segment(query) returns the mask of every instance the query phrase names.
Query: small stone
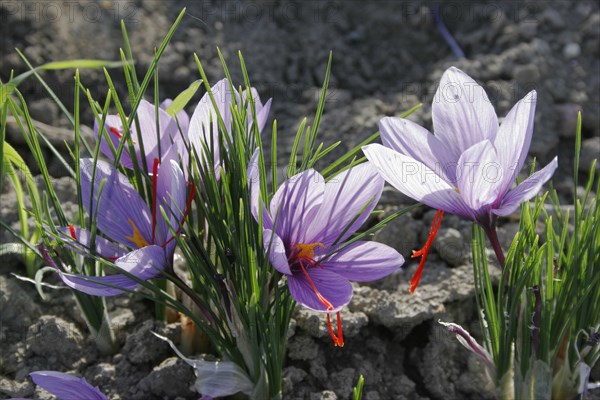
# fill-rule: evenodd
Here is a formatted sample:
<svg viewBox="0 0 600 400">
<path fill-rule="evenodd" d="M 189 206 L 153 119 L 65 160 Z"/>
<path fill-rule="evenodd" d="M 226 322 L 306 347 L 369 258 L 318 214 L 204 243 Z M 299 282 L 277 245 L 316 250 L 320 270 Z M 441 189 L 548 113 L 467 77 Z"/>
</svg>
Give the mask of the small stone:
<svg viewBox="0 0 600 400">
<path fill-rule="evenodd" d="M 594 137 L 587 139 L 583 140 L 581 144 L 581 151 L 579 169 L 582 172 L 588 172 L 594 159 L 598 160 L 596 164 L 596 171 L 600 170 L 600 137 Z"/>
<path fill-rule="evenodd" d="M 159 366 L 155 367 L 150 374 L 140 381 L 138 387 L 143 390 L 153 395 L 169 398 L 173 398 L 180 396 L 187 398 L 194 396 L 194 392 L 190 389 L 195 381 L 195 376 L 192 368 L 182 360 L 176 357 L 170 357 L 162 362 Z"/>
<path fill-rule="evenodd" d="M 7 396 L 10 398 L 21 398 L 32 397 L 34 393 L 34 387 L 32 383 L 28 379 L 21 381 L 11 380 L 5 377 L 0 377 L 0 395 Z"/>
<path fill-rule="evenodd" d="M 40 314 L 39 307 L 29 294 L 26 292 L 14 278 L 5 276 L 0 276 L 0 310 L 3 310 L 0 314 L 0 326 L 7 326 L 14 330 L 26 327 L 30 325 L 33 319 L 37 318 Z"/>
<path fill-rule="evenodd" d="M 447 261 L 451 266 L 456 267 L 464 264 L 470 250 L 470 243 L 466 243 L 460 232 L 453 228 L 441 228 L 438 233 L 436 239 L 433 243 L 433 247 L 443 260 Z"/>
<path fill-rule="evenodd" d="M 514 71 L 514 77 L 517 82 L 518 83 L 524 86 L 530 85 L 533 83 L 537 83 L 540 77 L 540 73 L 538 67 L 534 64 L 527 64 L 525 65 L 519 65 L 515 66 Z"/>
<path fill-rule="evenodd" d="M 557 120 L 558 126 L 558 133 L 560 137 L 565 138 L 574 138 L 576 134 L 577 122 L 578 116 L 578 112 L 581 111 L 581 107 L 579 105 L 572 103 L 565 103 L 556 105 L 556 111 L 558 116 Z"/>
<path fill-rule="evenodd" d="M 311 337 L 305 336 L 300 336 L 296 335 L 290 342 L 288 346 L 288 355 L 290 359 L 295 360 L 312 360 L 318 357 L 319 348 Z"/>
<path fill-rule="evenodd" d="M 382 229 L 375 234 L 374 239 L 376 241 L 387 245 L 395 249 L 406 258 L 408 258 L 412 250 L 419 248 L 419 239 L 418 235 L 422 228 L 420 224 L 412 218 L 410 214 L 405 214 L 396 218 L 389 223 Z"/>
<path fill-rule="evenodd" d="M 565 24 L 563 17 L 560 12 L 553 8 L 547 8 L 543 13 L 541 17 L 542 20 L 547 23 L 549 27 L 558 30 L 563 28 Z"/>
<path fill-rule="evenodd" d="M 332 373 L 330 377 L 330 380 L 334 390 L 338 394 L 343 398 L 349 398 L 352 393 L 354 385 L 356 384 L 356 378 L 357 374 L 355 368 L 346 368 L 340 371 Z"/>
<path fill-rule="evenodd" d="M 162 324 L 150 320 L 144 322 L 139 329 L 128 336 L 121 352 L 126 355 L 128 360 L 134 364 L 139 364 L 156 361 L 169 354 L 170 347 L 167 343 L 153 335 L 150 331 L 155 331 L 162 334 Z"/>
<path fill-rule="evenodd" d="M 27 333 L 27 338 L 28 350 L 35 355 L 46 358 L 50 364 L 57 364 L 63 366 L 70 366 L 82 357 L 84 351 L 83 344 L 83 336 L 80 331 L 75 325 L 64 320 L 58 317 L 50 316 L 42 316 L 35 324 L 30 327 Z"/>
<path fill-rule="evenodd" d="M 577 43 L 568 43 L 564 46 L 563 50 L 563 54 L 566 58 L 571 59 L 579 57 L 581 53 L 581 48 L 579 44 Z"/>
<path fill-rule="evenodd" d="M 310 394 L 310 400 L 337 400 L 338 398 L 334 392 L 329 390 L 324 390 L 326 391 L 319 392 L 315 392 Z"/>
<path fill-rule="evenodd" d="M 51 125 L 55 123 L 58 116 L 59 110 L 57 104 L 52 100 L 47 98 L 31 102 L 28 107 L 31 117 L 35 120 L 42 122 L 46 124 Z"/>
</svg>

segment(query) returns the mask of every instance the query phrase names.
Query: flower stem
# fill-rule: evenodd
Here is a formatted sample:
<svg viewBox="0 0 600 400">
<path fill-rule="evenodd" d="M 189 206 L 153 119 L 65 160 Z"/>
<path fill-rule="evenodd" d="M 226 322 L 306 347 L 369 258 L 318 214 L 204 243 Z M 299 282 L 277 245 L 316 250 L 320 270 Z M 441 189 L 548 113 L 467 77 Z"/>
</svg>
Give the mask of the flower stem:
<svg viewBox="0 0 600 400">
<path fill-rule="evenodd" d="M 504 268 L 505 264 L 505 258 L 504 253 L 500 244 L 495 226 L 490 227 L 484 227 L 484 230 L 487 236 L 490 241 L 501 267 Z"/>
</svg>

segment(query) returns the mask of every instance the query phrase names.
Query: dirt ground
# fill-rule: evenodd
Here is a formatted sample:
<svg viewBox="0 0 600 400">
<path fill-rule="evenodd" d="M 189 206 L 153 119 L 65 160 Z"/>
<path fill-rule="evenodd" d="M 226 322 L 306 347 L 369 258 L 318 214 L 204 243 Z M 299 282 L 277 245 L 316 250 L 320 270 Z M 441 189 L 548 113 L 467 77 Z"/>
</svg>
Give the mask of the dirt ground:
<svg viewBox="0 0 600 400">
<path fill-rule="evenodd" d="M 193 57 L 197 54 L 212 83 L 223 77 L 217 46 L 227 61 L 234 80 L 241 81 L 237 52 L 241 49 L 252 81 L 263 98 L 274 98 L 270 116 L 278 121 L 280 157 L 285 160 L 301 119 L 314 114 L 329 54 L 333 52 L 332 77 L 320 133 L 325 145 L 343 139 L 341 150 L 349 149 L 377 130 L 377 123 L 383 116 L 397 115 L 419 103 L 424 105 L 409 118 L 427 127 L 431 127 L 431 102 L 443 70 L 455 64 L 484 86 L 500 117 L 532 88 L 539 93 L 531 155 L 543 166 L 558 153 L 560 165 L 553 182 L 566 202 L 570 201 L 572 155 L 577 111 L 583 112 L 582 165 L 587 168 L 600 151 L 600 8 L 596 0 L 568 1 L 274 1 L 12 1 L 0 0 L 0 79 L 5 82 L 13 69 L 16 75 L 28 69 L 15 50 L 20 49 L 33 66 L 56 60 L 88 58 L 119 60 L 122 43 L 120 20 L 127 26 L 139 77 L 144 75 L 155 50 L 184 5 L 188 11 L 159 65 L 161 98 L 174 97 L 199 77 Z M 416 267 L 409 262 L 402 272 L 378 284 L 358 287 L 346 317 L 347 346 L 335 350 L 326 336 L 323 319 L 300 309 L 295 315 L 284 377 L 284 399 L 348 399 L 359 374 L 365 375 L 365 399 L 477 399 L 494 397 L 484 384 L 481 365 L 439 328 L 437 319 L 459 322 L 476 331 L 471 268 L 469 261 L 470 224 L 453 217 L 445 219 L 441 236 L 457 241 L 462 250 L 449 255 L 439 250 L 433 254 L 419 293 L 409 296 L 406 283 Z M 153 322 L 151 304 L 124 296 L 109 301 L 122 350 L 111 358 L 98 354 L 68 291 L 48 291 L 49 300 L 43 303 L 32 286 L 13 278 L 24 270 L 18 258 L 4 257 L 0 262 L 0 397 L 45 397 L 27 378 L 29 372 L 47 368 L 79 374 L 115 399 L 167 399 L 199 397 L 189 389 L 194 380 L 193 371 L 148 332 L 154 329 L 176 337 L 179 327 Z M 33 119 L 64 130 L 48 132 L 60 146 L 69 123 L 39 83 L 31 77 L 19 87 L 28 101 Z M 388 227 L 378 238 L 406 253 L 419 246 L 432 217 L 431 211 L 421 210 Z M 68 110 L 73 108 L 73 70 L 44 72 L 43 76 Z M 102 103 L 107 87 L 102 70 L 81 70 L 82 82 Z M 0 199 L 0 217 L 17 227 L 14 195 L 6 188 Z M 433 11 L 439 2 L 439 14 L 465 54 L 461 58 L 450 47 L 435 24 Z M 388 212 L 411 201 L 391 190 L 382 197 L 381 207 Z M 8 140 L 30 161 L 23 139 L 13 125 L 8 127 Z M 74 184 L 67 177 L 56 181 L 65 202 L 73 201 Z M 118 70 L 109 70 L 124 100 L 127 86 Z M 501 233 L 505 246 L 516 228 L 513 220 L 503 223 Z M 92 113 L 87 108 L 82 111 L 82 123 L 92 124 Z M 66 174 L 56 162 L 50 161 L 55 178 Z M 6 232 L 0 232 L 2 246 L 12 241 Z"/>
</svg>

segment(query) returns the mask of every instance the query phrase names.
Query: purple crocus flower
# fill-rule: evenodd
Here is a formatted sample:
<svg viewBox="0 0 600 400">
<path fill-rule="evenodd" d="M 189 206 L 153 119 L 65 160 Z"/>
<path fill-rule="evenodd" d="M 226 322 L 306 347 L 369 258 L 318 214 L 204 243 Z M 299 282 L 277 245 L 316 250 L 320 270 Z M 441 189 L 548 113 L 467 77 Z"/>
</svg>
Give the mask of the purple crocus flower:
<svg viewBox="0 0 600 400">
<path fill-rule="evenodd" d="M 83 378 L 79 378 L 73 375 L 54 371 L 37 371 L 30 373 L 30 375 L 35 384 L 41 387 L 52 394 L 56 396 L 61 400 L 78 400 L 82 399 L 91 400 L 108 400 L 108 397 L 103 394 L 98 388 L 91 385 Z"/>
<path fill-rule="evenodd" d="M 216 170 L 220 164 L 221 158 L 221 153 L 219 135 L 219 126 L 217 116 L 214 105 L 208 92 L 201 99 L 196 108 L 191 118 L 188 133 L 188 140 L 197 153 L 200 158 L 206 158 L 205 148 L 212 150 L 211 155 Z M 234 97 L 237 102 L 246 103 L 248 94 L 246 90 L 240 95 L 235 89 L 232 91 L 229 81 L 225 78 L 216 83 L 211 89 L 218 112 L 222 119 L 227 133 L 231 135 L 232 124 L 233 118 L 231 108 Z M 251 88 L 251 95 L 255 104 L 256 123 L 259 131 L 261 133 L 267 121 L 271 103 L 271 98 L 263 105 L 256 89 Z M 248 129 L 253 125 L 252 112 L 248 103 L 247 115 Z M 227 145 L 227 140 L 223 142 Z"/>
<path fill-rule="evenodd" d="M 537 92 L 531 91 L 513 107 L 500 125 L 495 112 L 483 88 L 467 75 L 455 67 L 450 67 L 443 75 L 432 106 L 434 135 L 420 126 L 406 119 L 386 117 L 379 124 L 383 145 L 374 144 L 363 147 L 364 154 L 378 169 L 387 182 L 410 197 L 433 208 L 449 212 L 477 222 L 490 234 L 495 235 L 494 225 L 497 216 L 506 216 L 514 212 L 522 202 L 529 200 L 537 194 L 543 184 L 548 181 L 557 167 L 557 158 L 553 159 L 548 165 L 512 189 L 512 185 L 523 166 L 529 149 L 532 135 Z M 498 258 L 503 265 L 503 255 Z"/>
<path fill-rule="evenodd" d="M 140 129 L 140 134 L 143 144 L 144 154 L 142 154 L 138 136 L 136 124 L 131 124 L 130 133 L 138 165 L 143 169 L 143 164 L 148 171 L 152 171 L 152 166 L 155 159 L 163 159 L 168 152 L 179 153 L 186 164 L 187 154 L 185 147 L 183 134 L 187 135 L 189 123 L 189 118 L 185 111 L 180 111 L 175 120 L 165 111 L 172 101 L 167 99 L 160 106 L 158 113 L 159 132 L 157 134 L 157 122 L 155 105 L 143 99 L 138 106 L 137 113 Z M 104 128 L 109 135 L 101 135 L 100 140 L 100 149 L 109 159 L 114 160 L 114 155 L 109 144 L 105 138 L 108 137 L 116 151 L 122 139 L 125 131 L 120 115 L 107 115 Z M 134 164 L 129 153 L 127 145 L 120 158 L 120 164 L 129 169 L 133 168 Z M 100 136 L 100 121 L 96 120 L 94 126 L 96 137 Z"/>
<path fill-rule="evenodd" d="M 154 162 L 152 182 L 152 204 L 150 208 L 123 174 L 107 162 L 97 161 L 94 180 L 92 184 L 93 159 L 81 159 L 80 163 L 81 169 L 81 185 L 83 204 L 89 215 L 97 216 L 97 227 L 106 237 L 96 236 L 95 243 L 95 253 L 114 261 L 115 265 L 142 280 L 150 279 L 158 276 L 167 267 L 172 265 L 175 245 L 170 229 L 177 230 L 187 216 L 195 191 L 192 187 L 186 202 L 186 183 L 182 172 L 175 160 L 168 160 L 162 164 Z M 125 290 L 131 290 L 138 286 L 138 282 L 120 273 L 101 277 L 68 274 L 58 271 L 64 283 L 75 289 L 92 295 L 109 296 L 120 294 Z M 61 229 L 64 234 L 72 239 L 68 244 L 74 249 L 85 252 L 89 252 L 91 233 L 83 229 L 70 226 Z M 169 217 L 168 223 L 160 213 L 161 206 Z M 100 193 L 100 187 L 103 180 L 106 182 Z"/>
<path fill-rule="evenodd" d="M 342 346 L 343 342 L 339 310 L 350 302 L 352 295 L 351 281 L 372 281 L 386 276 L 402 266 L 404 259 L 397 251 L 388 246 L 373 241 L 358 241 L 346 246 L 344 242 L 365 222 L 374 208 L 382 192 L 384 181 L 370 163 L 364 163 L 339 174 L 326 183 L 319 173 L 311 169 L 295 175 L 282 184 L 274 195 L 268 206 L 262 205 L 263 241 L 269 260 L 275 269 L 286 276 L 290 293 L 296 301 L 311 310 L 328 313 L 328 327 L 335 344 Z M 258 151 L 251 161 L 248 172 L 251 189 L 251 206 L 254 217 L 259 220 L 259 199 L 260 185 L 258 177 Z M 330 314 L 335 312 L 338 319 L 338 335 L 334 333 L 330 320 Z"/>
</svg>

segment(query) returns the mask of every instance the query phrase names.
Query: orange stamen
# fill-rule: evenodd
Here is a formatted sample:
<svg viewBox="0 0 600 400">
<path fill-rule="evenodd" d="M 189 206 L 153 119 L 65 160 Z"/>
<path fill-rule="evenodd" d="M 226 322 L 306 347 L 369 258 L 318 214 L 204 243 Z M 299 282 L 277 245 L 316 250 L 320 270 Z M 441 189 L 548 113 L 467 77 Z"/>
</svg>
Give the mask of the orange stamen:
<svg viewBox="0 0 600 400">
<path fill-rule="evenodd" d="M 68 224 L 69 232 L 70 232 L 70 236 L 75 240 L 77 240 L 76 233 L 74 226 L 72 224 Z"/>
<path fill-rule="evenodd" d="M 439 209 L 436 213 L 432 223 L 428 238 L 424 246 L 420 250 L 412 252 L 411 258 L 421 257 L 419 265 L 415 273 L 410 281 L 410 292 L 413 293 L 418 285 L 423 272 L 425 262 L 432 243 L 436 236 L 439 229 L 440 228 L 444 213 L 445 212 Z"/>
<path fill-rule="evenodd" d="M 330 311 L 334 309 L 333 305 L 321 294 L 307 272 L 303 262 L 303 260 L 307 262 L 314 267 L 315 265 L 314 260 L 302 257 L 297 259 L 299 265 L 302 271 L 309 283 L 318 300 L 324 305 L 327 311 Z M 335 346 L 343 347 L 344 343 L 341 318 L 340 312 L 337 312 L 337 336 L 335 333 L 332 326 L 329 312 L 327 315 L 328 330 Z M 318 246 L 325 247 L 321 242 L 309 245 L 297 245 L 293 248 L 300 248 L 300 254 L 308 249 L 314 253 L 314 247 Z"/>
<path fill-rule="evenodd" d="M 330 335 L 333 341 L 335 346 L 343 347 L 344 345 L 343 333 L 342 328 L 341 316 L 340 312 L 336 312 L 337 324 L 337 328 L 338 332 L 337 335 L 335 334 L 331 323 L 330 314 L 327 314 L 327 318 L 328 328 Z"/>
</svg>

